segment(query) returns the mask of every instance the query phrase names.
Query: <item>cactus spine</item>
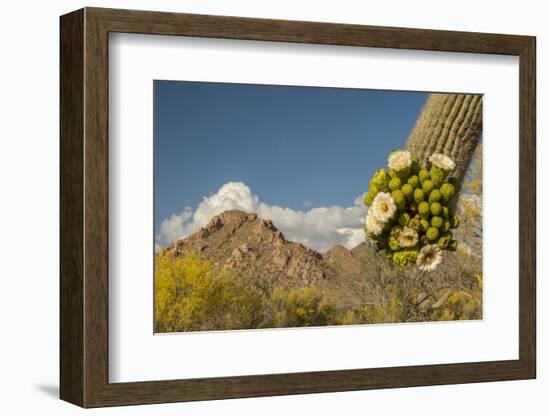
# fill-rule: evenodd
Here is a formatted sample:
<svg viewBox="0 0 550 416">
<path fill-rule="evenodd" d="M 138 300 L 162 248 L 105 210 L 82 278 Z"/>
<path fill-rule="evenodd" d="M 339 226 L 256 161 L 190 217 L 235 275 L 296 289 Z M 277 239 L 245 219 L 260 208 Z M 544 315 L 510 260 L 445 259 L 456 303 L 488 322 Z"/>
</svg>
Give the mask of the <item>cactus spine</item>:
<svg viewBox="0 0 550 416">
<path fill-rule="evenodd" d="M 456 169 L 452 176 L 462 181 L 473 156 L 482 132 L 482 96 L 469 94 L 432 94 L 426 103 L 406 143 L 406 149 L 419 158 L 421 165 L 426 165 L 429 156 L 435 153 L 442 153 L 452 158 L 456 163 Z"/>
</svg>

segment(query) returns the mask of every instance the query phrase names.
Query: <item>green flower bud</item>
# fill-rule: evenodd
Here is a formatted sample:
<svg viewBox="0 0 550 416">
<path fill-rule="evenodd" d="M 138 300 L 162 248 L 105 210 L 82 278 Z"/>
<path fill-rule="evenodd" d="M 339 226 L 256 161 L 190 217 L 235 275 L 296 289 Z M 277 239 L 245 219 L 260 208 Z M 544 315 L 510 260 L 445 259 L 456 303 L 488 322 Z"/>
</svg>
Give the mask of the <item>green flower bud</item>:
<svg viewBox="0 0 550 416">
<path fill-rule="evenodd" d="M 374 199 L 369 192 L 367 192 L 364 197 L 363 201 L 366 206 L 370 206 L 372 203 Z"/>
<path fill-rule="evenodd" d="M 413 198 L 414 188 L 409 184 L 407 183 L 402 186 L 401 190 L 408 201 L 411 201 Z"/>
<path fill-rule="evenodd" d="M 427 238 L 431 241 L 435 241 L 438 239 L 439 235 L 439 230 L 436 228 L 432 226 L 431 228 L 430 226 L 426 232 L 426 234 Z"/>
<path fill-rule="evenodd" d="M 418 250 L 416 249 L 407 249 L 403 250 L 397 251 L 393 254 L 393 262 L 401 266 L 406 266 L 408 262 L 415 262 L 418 254 Z"/>
<path fill-rule="evenodd" d="M 431 225 L 429 221 L 425 219 L 423 219 L 420 221 L 421 227 L 421 231 L 422 231 L 426 232 L 430 227 Z"/>
<path fill-rule="evenodd" d="M 441 191 L 440 191 L 437 189 L 433 189 L 430 193 L 428 198 L 428 202 L 432 203 L 433 202 L 437 202 L 441 201 L 442 197 Z"/>
<path fill-rule="evenodd" d="M 364 201 L 367 206 L 371 206 L 374 199 L 379 192 L 379 190 L 375 185 L 371 185 L 370 189 L 369 190 L 365 196 Z"/>
<path fill-rule="evenodd" d="M 410 262 L 416 262 L 417 258 L 417 256 L 419 252 L 418 248 L 414 247 L 413 247 L 403 250 L 402 249 L 403 254 L 407 259 Z"/>
<path fill-rule="evenodd" d="M 449 208 L 447 206 L 443 206 L 442 209 L 442 216 L 445 220 L 449 219 Z"/>
<path fill-rule="evenodd" d="M 447 202 L 456 194 L 454 186 L 450 183 L 444 183 L 443 185 L 442 183 L 440 190 L 444 201 Z"/>
<path fill-rule="evenodd" d="M 405 226 L 409 223 L 410 217 L 409 213 L 403 212 L 399 214 L 398 218 L 398 222 L 401 226 Z"/>
<path fill-rule="evenodd" d="M 388 183 L 390 179 L 390 177 L 388 173 L 385 169 L 378 169 L 373 176 L 371 180 L 371 184 L 376 186 L 379 190 L 386 192 L 389 190 L 388 185 Z"/>
<path fill-rule="evenodd" d="M 391 192 L 391 195 L 398 209 L 404 209 L 406 205 L 406 200 L 404 195 L 402 191 L 400 190 L 396 190 Z"/>
<path fill-rule="evenodd" d="M 400 246 L 397 238 L 390 236 L 388 238 L 388 247 L 393 251 L 399 250 L 400 248 Z"/>
<path fill-rule="evenodd" d="M 462 185 L 461 181 L 459 179 L 455 177 L 452 177 L 447 180 L 448 184 L 449 182 L 454 188 L 456 193 L 460 192 Z"/>
<path fill-rule="evenodd" d="M 406 259 L 405 261 L 403 254 L 400 252 L 402 251 L 396 251 L 393 253 L 393 257 L 392 259 L 394 263 L 401 266 L 405 266 L 406 264 Z"/>
<path fill-rule="evenodd" d="M 444 220 L 443 225 L 441 229 L 442 231 L 447 232 L 450 230 L 451 226 L 450 221 L 448 220 Z"/>
<path fill-rule="evenodd" d="M 425 195 L 424 197 L 424 192 L 422 189 L 418 188 L 414 190 L 413 197 L 415 201 L 415 202 L 419 203 L 423 201 L 424 201 Z"/>
<path fill-rule="evenodd" d="M 460 222 L 458 217 L 455 213 L 455 215 L 452 215 L 451 220 L 450 218 L 451 228 L 453 229 L 458 227 Z"/>
<path fill-rule="evenodd" d="M 423 201 L 418 204 L 418 211 L 420 215 L 424 218 L 428 218 L 430 215 L 430 204 L 427 202 Z"/>
<path fill-rule="evenodd" d="M 401 180 L 397 177 L 395 177 L 391 179 L 388 184 L 390 190 L 392 191 L 399 190 L 401 187 Z"/>
<path fill-rule="evenodd" d="M 425 194 L 428 195 L 430 194 L 434 187 L 432 181 L 429 179 L 428 179 L 422 182 L 422 188 Z"/>
<path fill-rule="evenodd" d="M 431 219 L 430 223 L 432 224 L 430 225 L 439 229 L 443 226 L 443 219 L 439 216 L 433 216 Z"/>
<path fill-rule="evenodd" d="M 407 182 L 414 188 L 418 188 L 420 185 L 420 181 L 417 175 L 414 175 L 410 177 Z"/>
<path fill-rule="evenodd" d="M 418 172 L 418 176 L 421 183 L 425 182 L 426 180 L 430 180 L 430 174 L 426 169 L 422 169 Z"/>
<path fill-rule="evenodd" d="M 442 206 L 441 203 L 437 202 L 432 202 L 430 206 L 430 211 L 432 215 L 440 215 L 442 210 Z"/>
<path fill-rule="evenodd" d="M 442 249 L 447 249 L 451 241 L 451 235 L 447 234 L 442 234 L 439 238 L 437 242 L 437 245 Z"/>
<path fill-rule="evenodd" d="M 446 175 L 442 169 L 434 165 L 432 165 L 430 171 L 430 176 L 433 183 L 434 187 L 439 188 L 443 183 L 445 179 Z"/>
</svg>

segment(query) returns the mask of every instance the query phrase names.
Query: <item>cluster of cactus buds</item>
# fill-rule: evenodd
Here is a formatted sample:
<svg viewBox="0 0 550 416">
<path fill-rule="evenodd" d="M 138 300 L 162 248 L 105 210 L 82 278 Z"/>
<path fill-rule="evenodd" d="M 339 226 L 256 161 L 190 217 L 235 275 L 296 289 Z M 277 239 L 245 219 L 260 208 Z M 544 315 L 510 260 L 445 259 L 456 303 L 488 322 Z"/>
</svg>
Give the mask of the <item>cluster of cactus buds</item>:
<svg viewBox="0 0 550 416">
<path fill-rule="evenodd" d="M 397 150 L 389 154 L 387 168 L 377 170 L 370 181 L 370 187 L 364 198 L 364 202 L 369 208 L 365 223 L 365 230 L 367 237 L 373 240 L 379 250 L 383 250 L 387 258 L 402 266 L 412 263 L 416 264 L 421 270 L 428 271 L 434 270 L 441 261 L 441 250 L 455 251 L 458 243 L 453 238 L 452 229 L 458 227 L 458 218 L 451 208 L 453 199 L 460 190 L 461 182 L 450 176 L 456 165 L 452 159 L 442 154 L 433 154 L 429 159 L 429 166 L 421 166 L 418 159 L 405 150 Z"/>
</svg>

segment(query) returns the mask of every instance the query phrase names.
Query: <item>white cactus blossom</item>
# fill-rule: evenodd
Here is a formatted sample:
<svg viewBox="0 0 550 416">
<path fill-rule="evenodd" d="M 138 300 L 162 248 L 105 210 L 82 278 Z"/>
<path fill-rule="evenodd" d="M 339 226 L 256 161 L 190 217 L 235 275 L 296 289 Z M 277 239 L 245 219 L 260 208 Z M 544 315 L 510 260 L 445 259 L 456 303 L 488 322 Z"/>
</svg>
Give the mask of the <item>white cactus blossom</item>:
<svg viewBox="0 0 550 416">
<path fill-rule="evenodd" d="M 442 255 L 441 251 L 437 245 L 425 245 L 420 251 L 417 257 L 417 265 L 419 269 L 426 272 L 430 272 L 436 269 L 442 260 Z"/>
<path fill-rule="evenodd" d="M 383 224 L 385 224 L 388 220 L 392 218 L 395 213 L 397 208 L 395 203 L 392 197 L 389 193 L 383 192 L 379 192 L 374 199 L 371 208 L 368 212 L 372 211 L 373 215 L 377 220 Z"/>
<path fill-rule="evenodd" d="M 375 216 L 373 215 L 372 210 L 369 210 L 369 211 L 365 218 L 365 226 L 367 231 L 372 234 L 377 235 L 381 234 L 383 230 L 384 224 L 377 220 Z"/>
<path fill-rule="evenodd" d="M 394 170 L 399 171 L 411 166 L 412 162 L 412 158 L 410 152 L 405 150 L 399 150 L 391 153 L 388 159 L 388 164 L 389 168 Z"/>
<path fill-rule="evenodd" d="M 408 227 L 404 227 L 400 234 L 399 233 L 398 241 L 401 246 L 407 248 L 414 247 L 418 242 L 418 233 L 413 229 Z"/>
<path fill-rule="evenodd" d="M 429 157 L 429 161 L 434 165 L 439 168 L 446 171 L 452 171 L 456 168 L 456 164 L 453 160 L 453 159 L 443 154 L 438 153 L 434 153 Z"/>
</svg>

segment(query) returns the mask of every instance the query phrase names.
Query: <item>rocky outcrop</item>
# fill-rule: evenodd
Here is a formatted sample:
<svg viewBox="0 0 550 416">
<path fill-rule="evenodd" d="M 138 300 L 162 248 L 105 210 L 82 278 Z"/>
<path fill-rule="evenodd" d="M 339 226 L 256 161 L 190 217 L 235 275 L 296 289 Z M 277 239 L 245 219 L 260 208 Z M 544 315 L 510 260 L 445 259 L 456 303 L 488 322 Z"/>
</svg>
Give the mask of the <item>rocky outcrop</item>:
<svg viewBox="0 0 550 416">
<path fill-rule="evenodd" d="M 358 256 L 354 252 L 340 245 L 335 245 L 330 250 L 323 254 L 324 263 L 331 268 L 333 273 L 341 279 L 342 278 L 359 277 L 363 269 L 363 264 Z"/>
<path fill-rule="evenodd" d="M 190 252 L 196 252 L 215 267 L 231 270 L 242 276 L 266 280 L 272 283 L 293 284 L 302 285 L 317 282 L 326 278 L 326 269 L 322 255 L 298 243 L 287 241 L 282 234 L 270 220 L 261 219 L 255 214 L 235 210 L 231 210 L 215 216 L 209 223 L 195 234 L 171 244 L 166 250 L 170 254 L 180 256 Z"/>
</svg>

